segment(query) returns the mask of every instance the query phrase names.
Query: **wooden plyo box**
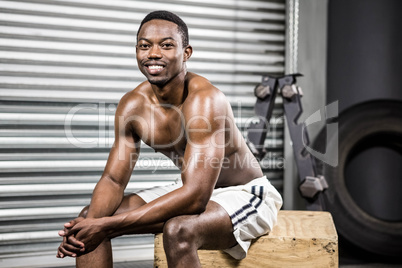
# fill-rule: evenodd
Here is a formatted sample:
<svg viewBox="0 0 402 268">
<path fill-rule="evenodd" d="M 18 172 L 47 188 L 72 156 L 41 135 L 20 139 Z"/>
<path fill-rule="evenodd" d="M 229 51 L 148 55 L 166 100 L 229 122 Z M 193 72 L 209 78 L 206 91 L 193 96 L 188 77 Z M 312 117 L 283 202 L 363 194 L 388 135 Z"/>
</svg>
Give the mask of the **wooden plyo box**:
<svg viewBox="0 0 402 268">
<path fill-rule="evenodd" d="M 309 268 L 338 267 L 338 238 L 331 214 L 327 212 L 303 211 L 280 211 L 278 217 L 278 223 L 269 234 L 263 236 L 253 241 L 245 259 L 239 261 L 222 251 L 216 250 L 199 250 L 198 253 L 202 267 L 208 268 L 233 267 L 256 268 L 262 267 L 273 268 L 304 267 Z M 163 247 L 162 233 L 155 236 L 154 263 L 154 268 L 168 267 Z"/>
</svg>

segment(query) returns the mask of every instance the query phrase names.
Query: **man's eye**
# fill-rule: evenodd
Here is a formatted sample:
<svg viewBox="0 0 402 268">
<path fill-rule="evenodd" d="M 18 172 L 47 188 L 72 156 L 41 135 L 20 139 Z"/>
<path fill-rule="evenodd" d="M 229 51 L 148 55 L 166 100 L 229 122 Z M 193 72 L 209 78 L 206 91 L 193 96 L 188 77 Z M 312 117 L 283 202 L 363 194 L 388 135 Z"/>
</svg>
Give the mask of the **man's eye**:
<svg viewBox="0 0 402 268">
<path fill-rule="evenodd" d="M 139 48 L 144 49 L 149 48 L 149 45 L 147 44 L 141 44 L 140 43 Z"/>
<path fill-rule="evenodd" d="M 174 45 L 170 43 L 166 43 L 161 45 L 163 46 L 161 47 L 166 48 L 172 48 Z"/>
</svg>

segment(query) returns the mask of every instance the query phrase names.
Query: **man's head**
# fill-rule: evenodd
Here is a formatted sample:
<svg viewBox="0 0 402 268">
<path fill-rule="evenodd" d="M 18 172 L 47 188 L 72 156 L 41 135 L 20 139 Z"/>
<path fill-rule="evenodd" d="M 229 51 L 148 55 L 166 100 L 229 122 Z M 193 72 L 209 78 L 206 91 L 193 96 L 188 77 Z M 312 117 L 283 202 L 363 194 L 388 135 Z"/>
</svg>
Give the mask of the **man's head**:
<svg viewBox="0 0 402 268">
<path fill-rule="evenodd" d="M 142 21 L 137 32 L 137 43 L 138 41 L 138 34 L 145 23 L 156 19 L 160 20 L 164 20 L 172 22 L 176 24 L 178 28 L 178 30 L 182 38 L 182 46 L 185 47 L 189 45 L 189 41 L 188 28 L 184 21 L 178 16 L 172 12 L 166 11 L 160 10 L 162 11 L 154 11 L 148 14 Z"/>
<path fill-rule="evenodd" d="M 186 76 L 186 62 L 191 56 L 192 52 L 192 48 L 188 43 L 187 25 L 177 16 L 172 13 L 165 11 L 157 11 L 151 13 L 145 17 L 140 26 L 137 35 L 136 56 L 139 69 L 146 77 L 151 84 L 162 87 L 171 81 L 178 81 Z"/>
</svg>

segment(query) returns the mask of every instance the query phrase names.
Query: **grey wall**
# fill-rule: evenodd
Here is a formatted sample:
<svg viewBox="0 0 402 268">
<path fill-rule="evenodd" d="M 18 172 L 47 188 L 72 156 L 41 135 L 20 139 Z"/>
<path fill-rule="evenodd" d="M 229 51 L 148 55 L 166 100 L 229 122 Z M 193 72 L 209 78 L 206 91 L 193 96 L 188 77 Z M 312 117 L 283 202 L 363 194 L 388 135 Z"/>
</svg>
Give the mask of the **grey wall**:
<svg viewBox="0 0 402 268">
<path fill-rule="evenodd" d="M 301 0 L 299 3 L 299 12 L 297 62 L 297 71 L 305 75 L 298 78 L 298 84 L 302 89 L 304 95 L 302 99 L 303 112 L 298 122 L 302 122 L 316 111 L 322 108 L 326 105 L 326 97 L 327 39 L 327 16 L 328 0 Z M 305 209 L 304 199 L 301 198 L 297 188 L 299 181 L 294 162 L 293 150 L 290 144 L 289 134 L 285 132 L 285 160 L 284 181 L 285 209 Z M 324 124 L 317 123 L 309 126 L 307 130 L 312 141 Z M 288 53 L 287 57 L 293 57 Z M 289 63 L 288 66 L 287 73 L 289 73 Z"/>
<path fill-rule="evenodd" d="M 309 115 L 328 104 L 339 100 L 339 111 L 365 101 L 380 99 L 395 99 L 402 100 L 402 56 L 401 41 L 402 17 L 399 13 L 402 9 L 402 0 L 299 0 L 299 8 L 298 72 L 302 72 L 305 76 L 298 79 L 298 84 L 302 87 L 304 94 L 302 101 L 304 111 L 299 121 L 303 122 Z M 286 162 L 284 191 L 289 204 L 285 204 L 285 208 L 290 209 L 302 208 L 303 204 L 299 197 L 295 186 L 297 182 L 296 172 L 292 163 L 292 150 L 285 136 L 285 154 Z M 312 141 L 324 124 L 318 123 L 307 127 Z"/>
<path fill-rule="evenodd" d="M 328 0 L 300 0 L 299 35 L 298 62 L 298 71 L 305 76 L 298 79 L 298 83 L 302 88 L 304 95 L 302 98 L 302 103 L 304 111 L 299 120 L 303 121 L 315 112 L 326 105 L 326 89 L 327 43 L 327 18 Z M 317 126 L 309 125 L 309 134 L 312 139 L 318 134 L 318 130 L 322 127 L 318 123 Z"/>
<path fill-rule="evenodd" d="M 330 0 L 328 8 L 328 58 L 327 81 L 327 102 L 339 100 L 339 110 L 341 111 L 366 101 L 383 99 L 402 100 L 402 58 L 401 39 L 402 17 L 400 13 L 402 9 L 402 1 L 398 0 Z M 397 146 L 387 148 L 373 138 L 359 151 L 347 161 L 347 168 L 344 173 L 346 185 L 354 201 L 368 214 L 377 216 L 386 214 L 389 219 L 396 220 L 400 219 L 400 202 L 389 199 L 399 196 L 392 191 L 400 189 L 401 172 L 399 167 L 401 156 Z M 380 181 L 382 187 L 372 187 Z M 341 118 L 340 123 L 345 122 L 348 118 Z M 367 254 L 362 258 L 370 258 Z M 370 207 L 366 204 L 376 204 Z M 377 228 L 382 228 L 379 223 Z M 354 252 L 354 257 L 359 257 Z M 342 243 L 344 247 L 348 243 Z"/>
<path fill-rule="evenodd" d="M 376 99 L 402 99 L 402 58 L 401 39 L 402 17 L 400 13 L 402 9 L 402 0 L 333 0 L 329 1 L 328 34 L 328 103 L 339 99 L 339 108 L 342 110 L 355 104 L 364 101 Z"/>
</svg>

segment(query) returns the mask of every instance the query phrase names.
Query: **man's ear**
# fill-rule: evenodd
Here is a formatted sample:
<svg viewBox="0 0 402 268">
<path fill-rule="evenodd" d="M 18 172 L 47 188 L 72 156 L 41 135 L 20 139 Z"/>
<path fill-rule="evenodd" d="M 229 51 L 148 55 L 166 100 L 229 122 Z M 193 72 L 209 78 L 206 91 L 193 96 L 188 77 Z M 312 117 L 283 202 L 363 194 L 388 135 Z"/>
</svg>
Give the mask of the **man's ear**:
<svg viewBox="0 0 402 268">
<path fill-rule="evenodd" d="M 184 62 L 186 62 L 191 56 L 193 51 L 192 46 L 188 45 L 184 50 Z"/>
</svg>

